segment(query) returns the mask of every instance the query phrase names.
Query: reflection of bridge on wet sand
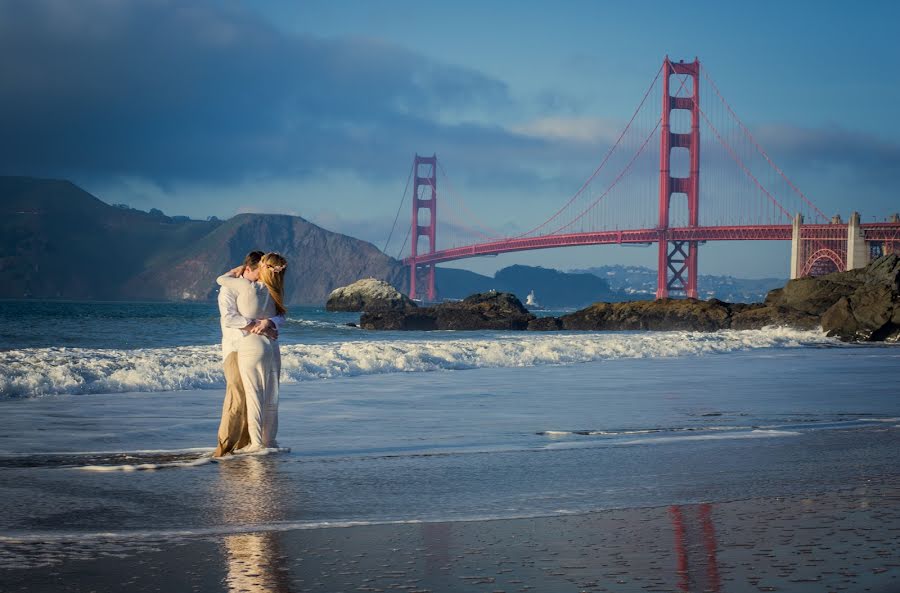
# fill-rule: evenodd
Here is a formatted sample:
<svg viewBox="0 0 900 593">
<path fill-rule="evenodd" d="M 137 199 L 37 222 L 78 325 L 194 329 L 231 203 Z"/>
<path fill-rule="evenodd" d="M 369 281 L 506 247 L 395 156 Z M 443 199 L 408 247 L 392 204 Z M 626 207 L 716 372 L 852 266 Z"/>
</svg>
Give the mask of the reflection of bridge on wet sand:
<svg viewBox="0 0 900 593">
<path fill-rule="evenodd" d="M 702 592 L 719 593 L 721 585 L 718 566 L 716 534 L 712 518 L 712 504 L 707 504 L 687 506 L 673 506 L 669 509 L 674 530 L 679 590 L 685 592 Z"/>
<path fill-rule="evenodd" d="M 239 500 L 237 514 L 226 513 L 237 528 L 251 531 L 223 537 L 224 575 L 218 562 L 210 565 L 229 593 L 348 592 L 467 592 L 660 591 L 688 593 L 719 593 L 725 591 L 799 591 L 815 593 L 834 589 L 852 591 L 894 591 L 891 585 L 898 576 L 893 534 L 900 523 L 900 512 L 895 508 L 896 490 L 870 492 L 865 488 L 823 494 L 815 498 L 792 497 L 601 511 L 583 514 L 516 519 L 377 524 L 340 528 L 293 528 L 276 517 L 285 511 L 284 502 L 267 498 L 278 492 L 276 471 L 269 473 L 268 485 L 248 482 L 239 462 L 231 464 L 233 485 L 219 490 L 225 510 L 236 495 L 254 504 L 248 506 Z M 266 500 L 270 502 L 247 514 L 252 506 Z"/>
</svg>

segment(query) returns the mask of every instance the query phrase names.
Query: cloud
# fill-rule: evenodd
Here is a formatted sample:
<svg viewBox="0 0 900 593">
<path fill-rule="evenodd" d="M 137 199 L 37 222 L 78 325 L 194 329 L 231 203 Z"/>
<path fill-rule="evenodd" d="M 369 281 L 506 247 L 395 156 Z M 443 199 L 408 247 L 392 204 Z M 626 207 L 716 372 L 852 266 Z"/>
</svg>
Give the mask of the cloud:
<svg viewBox="0 0 900 593">
<path fill-rule="evenodd" d="M 438 61 L 378 39 L 317 37 L 288 33 L 228 2 L 166 0 L 83 0 L 76 5 L 52 0 L 0 4 L 0 84 L 1 173 L 91 179 L 141 179 L 171 194 L 187 185 L 213 188 L 278 179 L 314 180 L 342 174 L 378 183 L 404 176 L 415 153 L 437 153 L 455 184 L 476 186 L 486 191 L 515 188 L 550 196 L 574 191 L 593 170 L 615 125 L 604 121 L 550 116 L 513 127 L 507 124 L 531 109 L 533 101 L 568 112 L 563 95 L 547 91 L 517 103 L 504 82 L 474 70 Z"/>
<path fill-rule="evenodd" d="M 599 143 L 613 144 L 621 131 L 621 123 L 586 117 L 545 117 L 511 127 L 513 132 L 526 136 L 554 141 L 563 141 L 592 144 Z"/>
<path fill-rule="evenodd" d="M 82 172 L 146 177 L 163 184 L 174 180 L 223 181 L 254 175 L 313 175 L 322 170 L 346 168 L 368 176 L 394 175 L 398 160 L 408 162 L 413 152 L 477 146 L 500 151 L 518 142 L 514 136 L 494 126 L 438 124 L 448 114 L 458 121 L 467 114 L 507 110 L 513 105 L 505 83 L 472 70 L 432 60 L 402 48 L 373 39 L 323 39 L 284 33 L 254 16 L 210 1 L 142 0 L 131 2 L 86 0 L 75 5 L 47 0 L 0 5 L 0 69 L 5 83 L 0 87 L 0 121 L 5 137 L 0 153 L 3 173 Z"/>
<path fill-rule="evenodd" d="M 877 187 L 896 187 L 900 182 L 900 145 L 863 132 L 851 131 L 835 126 L 824 129 L 804 128 L 786 125 L 767 125 L 759 128 L 755 136 L 766 149 L 796 166 L 817 170 L 833 170 L 837 168 L 854 182 Z"/>
<path fill-rule="evenodd" d="M 0 3 L 0 131 L 0 172 L 91 180 L 96 187 L 112 187 L 117 179 L 133 180 L 124 201 L 197 215 L 219 212 L 226 201 L 232 211 L 263 202 L 275 208 L 289 203 L 303 213 L 309 203 L 334 195 L 323 190 L 303 202 L 293 189 L 344 177 L 359 181 L 354 203 L 363 218 L 378 189 L 406 177 L 414 153 L 436 154 L 460 195 L 475 187 L 478 208 L 493 208 L 495 222 L 552 212 L 577 189 L 601 161 L 624 122 L 577 116 L 578 106 L 554 89 L 515 99 L 505 82 L 473 69 L 442 62 L 374 38 L 327 38 L 287 33 L 234 4 L 201 0 L 81 0 L 76 3 L 48 0 Z M 754 132 L 786 172 L 814 180 L 800 187 L 814 189 L 823 172 L 853 189 L 864 188 L 871 195 L 893 196 L 900 179 L 900 145 L 840 128 L 818 130 L 769 125 Z M 622 152 L 603 170 L 614 177 L 632 155 Z M 643 139 L 637 132 L 622 144 L 635 151 Z M 540 119 L 522 119 L 539 103 Z M 653 184 L 655 165 L 643 176 Z"/>
</svg>

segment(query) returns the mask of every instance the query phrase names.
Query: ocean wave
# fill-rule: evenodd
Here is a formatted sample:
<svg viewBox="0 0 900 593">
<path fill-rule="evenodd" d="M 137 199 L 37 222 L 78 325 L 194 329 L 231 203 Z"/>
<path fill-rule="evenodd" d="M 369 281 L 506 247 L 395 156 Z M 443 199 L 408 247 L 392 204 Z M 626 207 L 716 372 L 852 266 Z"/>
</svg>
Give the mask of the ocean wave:
<svg viewBox="0 0 900 593">
<path fill-rule="evenodd" d="M 770 328 L 761 330 L 741 331 L 728 330 L 711 333 L 684 332 L 559 334 L 504 334 L 494 338 L 375 341 L 347 341 L 324 344 L 295 344 L 282 346 L 282 382 L 287 383 L 342 377 L 391 373 L 576 364 L 606 359 L 693 356 L 765 348 L 786 348 L 837 343 L 816 331 L 802 331 L 783 328 Z M 128 350 L 73 348 L 29 348 L 0 352 L 0 399 L 67 394 L 169 391 L 223 387 L 224 383 L 220 351 L 217 345 Z"/>
</svg>

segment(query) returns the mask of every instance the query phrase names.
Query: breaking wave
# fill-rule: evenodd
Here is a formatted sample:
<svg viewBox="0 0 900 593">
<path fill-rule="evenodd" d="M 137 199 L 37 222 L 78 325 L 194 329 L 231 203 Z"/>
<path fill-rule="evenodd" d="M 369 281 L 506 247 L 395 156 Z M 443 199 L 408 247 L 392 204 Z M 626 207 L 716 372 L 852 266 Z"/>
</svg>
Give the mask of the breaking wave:
<svg viewBox="0 0 900 593">
<path fill-rule="evenodd" d="M 282 381 L 288 383 L 344 377 L 402 372 L 563 365 L 622 358 L 655 358 L 702 355 L 767 348 L 788 348 L 837 343 L 817 331 L 802 331 L 783 328 L 767 328 L 760 330 L 744 331 L 726 330 L 712 333 L 667 332 L 566 334 L 504 334 L 494 337 L 377 341 L 347 341 L 324 344 L 298 344 L 282 346 Z M 224 383 L 219 345 L 127 350 L 75 348 L 29 348 L 0 352 L 0 399 L 63 394 L 172 391 L 221 387 Z"/>
</svg>

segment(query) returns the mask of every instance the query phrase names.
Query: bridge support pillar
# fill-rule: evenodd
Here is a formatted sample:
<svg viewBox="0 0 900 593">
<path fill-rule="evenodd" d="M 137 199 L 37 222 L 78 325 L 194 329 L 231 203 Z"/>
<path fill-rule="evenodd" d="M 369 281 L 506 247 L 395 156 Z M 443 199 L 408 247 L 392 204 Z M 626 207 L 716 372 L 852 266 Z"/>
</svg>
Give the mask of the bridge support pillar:
<svg viewBox="0 0 900 593">
<path fill-rule="evenodd" d="M 698 241 L 671 241 L 661 238 L 659 244 L 658 277 L 656 299 L 669 298 L 669 291 L 682 291 L 687 298 L 698 298 L 697 277 Z"/>
<path fill-rule="evenodd" d="M 862 229 L 860 227 L 860 216 L 858 212 L 853 212 L 848 223 L 847 250 L 847 256 L 846 269 L 850 270 L 865 267 L 869 262 L 869 254 Z"/>
<path fill-rule="evenodd" d="M 687 227 L 699 227 L 699 162 L 700 140 L 699 127 L 700 115 L 699 106 L 700 64 L 698 60 L 690 63 L 672 62 L 667 56 L 663 64 L 660 170 L 659 193 L 659 245 L 657 299 L 668 298 L 670 292 L 680 292 L 689 298 L 697 298 L 697 267 L 699 243 L 695 241 L 669 241 L 670 217 L 670 203 L 674 196 L 686 197 L 688 214 Z M 672 177 L 670 167 L 672 149 L 687 149 L 690 157 L 689 177 Z M 670 114 L 675 109 L 689 111 L 691 115 L 691 132 L 672 132 L 670 126 Z M 683 75 L 691 81 L 692 96 L 671 96 L 670 91 L 670 78 L 674 75 Z"/>
<path fill-rule="evenodd" d="M 803 223 L 803 214 L 797 213 L 793 220 L 792 227 L 791 257 L 790 260 L 790 279 L 794 279 L 799 278 L 804 264 L 801 260 L 801 227 Z"/>
<path fill-rule="evenodd" d="M 435 253 L 436 247 L 436 180 L 437 158 L 435 154 L 430 157 L 420 156 L 416 153 L 414 164 L 414 190 L 412 202 L 411 253 L 409 292 L 410 299 L 417 299 L 417 273 L 420 268 L 425 268 L 427 281 L 427 301 L 436 301 L 435 264 L 418 264 L 416 260 L 418 254 L 419 238 L 424 236 L 428 238 L 427 254 Z M 427 212 L 428 224 L 420 225 L 420 217 Z"/>
<path fill-rule="evenodd" d="M 664 231 L 660 233 L 658 244 L 658 272 L 656 298 L 658 300 L 668 298 L 668 240 L 667 235 Z"/>
</svg>

